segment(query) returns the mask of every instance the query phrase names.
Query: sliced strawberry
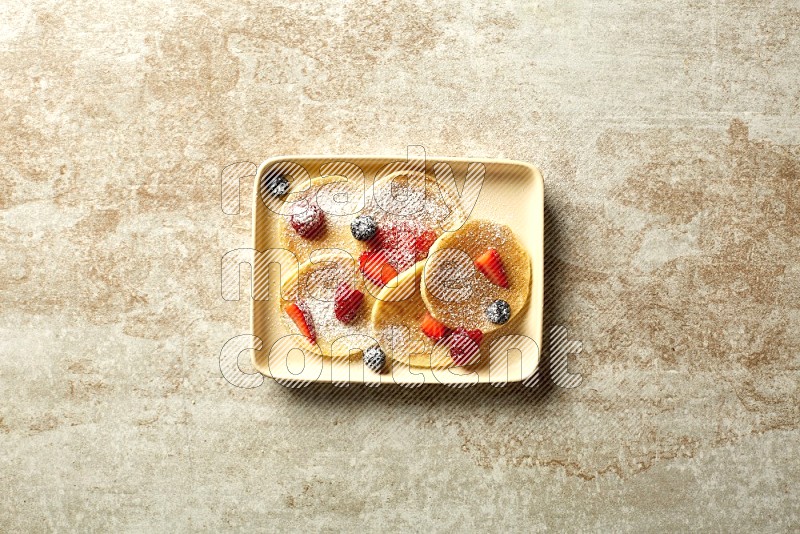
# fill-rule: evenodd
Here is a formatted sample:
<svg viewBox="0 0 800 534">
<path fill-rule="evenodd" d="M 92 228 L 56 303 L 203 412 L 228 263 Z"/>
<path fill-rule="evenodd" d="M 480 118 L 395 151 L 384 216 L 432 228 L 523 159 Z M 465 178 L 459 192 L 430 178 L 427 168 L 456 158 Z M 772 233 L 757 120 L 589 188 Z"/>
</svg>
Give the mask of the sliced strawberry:
<svg viewBox="0 0 800 534">
<path fill-rule="evenodd" d="M 480 352 L 479 345 L 482 338 L 482 333 L 478 330 L 466 331 L 460 327 L 452 332 L 447 341 L 450 346 L 450 355 L 456 365 L 465 365 L 473 362 Z"/>
<path fill-rule="evenodd" d="M 479 345 L 481 344 L 483 337 L 483 333 L 482 331 L 478 329 L 473 329 L 475 330 L 468 330 L 464 333 Z"/>
<path fill-rule="evenodd" d="M 393 280 L 399 275 L 398 271 L 388 262 L 382 265 L 381 272 L 381 281 L 384 286 Z"/>
<path fill-rule="evenodd" d="M 427 229 L 418 234 L 415 241 L 416 260 L 419 261 L 427 257 L 429 249 L 437 238 L 436 234 L 433 230 Z"/>
<path fill-rule="evenodd" d="M 494 284 L 504 288 L 508 288 L 508 280 L 499 254 L 495 248 L 490 248 L 478 258 L 474 262 L 477 269 L 486 276 L 488 280 Z"/>
<path fill-rule="evenodd" d="M 297 326 L 301 334 L 308 338 L 310 342 L 314 343 L 316 340 L 316 333 L 310 311 L 304 301 L 299 300 L 285 306 L 284 309 L 287 314 Z"/>
<path fill-rule="evenodd" d="M 359 267 L 364 276 L 369 280 L 378 285 L 384 286 L 396 277 L 398 274 L 397 270 L 389 263 L 386 254 L 382 251 L 377 251 L 369 250 L 363 252 L 359 259 Z"/>
<path fill-rule="evenodd" d="M 352 285 L 343 279 L 337 286 L 334 295 L 334 314 L 339 321 L 345 324 L 352 322 L 358 311 L 364 296 L 362 292 L 352 287 Z"/>
<path fill-rule="evenodd" d="M 381 280 L 381 264 L 386 261 L 385 255 L 381 252 L 368 250 L 361 253 L 359 260 L 359 269 L 366 278 L 374 283 L 379 284 Z"/>
<path fill-rule="evenodd" d="M 415 240 L 416 234 L 415 229 L 417 225 L 409 221 L 398 221 L 396 222 L 389 222 L 380 226 L 375 237 L 374 248 L 381 250 L 413 251 L 415 247 Z"/>
<path fill-rule="evenodd" d="M 385 263 L 381 269 L 381 283 L 382 281 L 384 286 L 396 278 L 398 274 L 397 269 L 394 268 L 391 263 Z"/>
<path fill-rule="evenodd" d="M 429 312 L 426 312 L 421 323 L 421 330 L 425 335 L 434 340 L 440 340 L 448 334 L 449 330 L 445 325 L 431 316 Z"/>
</svg>

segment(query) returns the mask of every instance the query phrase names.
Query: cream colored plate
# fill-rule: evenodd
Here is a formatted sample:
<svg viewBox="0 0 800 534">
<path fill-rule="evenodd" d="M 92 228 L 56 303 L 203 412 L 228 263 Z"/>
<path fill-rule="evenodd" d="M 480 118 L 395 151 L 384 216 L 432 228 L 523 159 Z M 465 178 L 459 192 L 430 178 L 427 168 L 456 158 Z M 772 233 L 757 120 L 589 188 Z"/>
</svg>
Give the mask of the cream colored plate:
<svg viewBox="0 0 800 534">
<path fill-rule="evenodd" d="M 543 268 L 543 180 L 539 171 L 529 164 L 517 161 L 427 157 L 426 170 L 447 182 L 451 175 L 461 189 L 470 168 L 470 176 L 479 175 L 481 164 L 486 174 L 470 217 L 489 219 L 509 225 L 530 254 L 532 271 L 531 295 L 527 309 L 507 337 L 496 339 L 490 349 L 491 357 L 475 368 L 453 368 L 440 370 L 395 366 L 378 375 L 366 369 L 359 359 L 333 359 L 311 354 L 303 354 L 296 346 L 278 313 L 277 301 L 280 297 L 280 274 L 277 266 L 269 267 L 269 258 L 280 258 L 284 275 L 292 268 L 291 262 L 284 261 L 287 254 L 268 252 L 281 247 L 276 222 L 279 215 L 268 209 L 259 192 L 261 178 L 267 170 L 278 164 L 285 169 L 304 170 L 311 177 L 329 173 L 342 174 L 342 169 L 348 169 L 350 180 L 360 185 L 362 179 L 353 164 L 363 171 L 364 193 L 368 192 L 375 176 L 388 165 L 404 159 L 379 156 L 298 156 L 273 157 L 260 165 L 255 180 L 255 202 L 253 211 L 254 247 L 263 259 L 254 261 L 254 286 L 251 313 L 252 334 L 262 340 L 262 350 L 254 351 L 253 364 L 258 371 L 281 382 L 307 381 L 369 383 L 394 383 L 412 386 L 427 383 L 441 383 L 455 386 L 491 382 L 500 383 L 521 381 L 533 374 L 539 362 L 542 332 Z"/>
</svg>

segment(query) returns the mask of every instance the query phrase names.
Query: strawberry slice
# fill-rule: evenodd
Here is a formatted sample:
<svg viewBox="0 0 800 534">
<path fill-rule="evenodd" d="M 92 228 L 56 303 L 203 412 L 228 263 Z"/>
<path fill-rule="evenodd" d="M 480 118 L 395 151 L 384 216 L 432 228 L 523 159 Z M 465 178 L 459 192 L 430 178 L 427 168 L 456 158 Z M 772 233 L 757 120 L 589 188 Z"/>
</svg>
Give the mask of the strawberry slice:
<svg viewBox="0 0 800 534">
<path fill-rule="evenodd" d="M 314 343 L 316 340 L 316 333 L 310 311 L 304 301 L 300 300 L 289 304 L 284 307 L 284 310 L 287 314 L 297 326 L 300 331 L 310 342 Z"/>
<path fill-rule="evenodd" d="M 337 286 L 334 295 L 334 314 L 339 321 L 345 324 L 352 322 L 356 315 L 363 299 L 364 295 L 361 291 L 357 290 L 349 283 L 343 279 Z"/>
<path fill-rule="evenodd" d="M 449 330 L 445 325 L 431 316 L 429 312 L 426 312 L 421 321 L 421 329 L 424 334 L 430 338 L 437 341 L 448 335 Z"/>
<path fill-rule="evenodd" d="M 412 251 L 414 250 L 417 225 L 409 221 L 398 221 L 396 222 L 389 222 L 380 226 L 376 234 L 375 238 L 374 248 L 384 250 Z"/>
<path fill-rule="evenodd" d="M 426 257 L 431 246 L 438 236 L 433 230 L 425 228 L 415 221 L 399 221 L 386 223 L 377 232 L 374 242 L 374 249 L 411 254 L 415 255 L 415 261 L 420 261 Z"/>
<path fill-rule="evenodd" d="M 479 346 L 482 341 L 483 337 L 483 333 L 482 331 L 478 329 L 473 329 L 475 330 L 466 330 L 465 332 L 468 337 L 474 341 L 475 341 Z"/>
<path fill-rule="evenodd" d="M 467 331 L 462 328 L 458 328 L 451 333 L 447 340 L 450 347 L 450 355 L 456 365 L 466 365 L 473 362 L 480 352 L 479 345 L 483 335 L 480 330 L 471 330 Z"/>
<path fill-rule="evenodd" d="M 508 288 L 508 280 L 499 254 L 495 248 L 490 248 L 479 257 L 474 262 L 475 266 L 480 272 L 484 274 L 489 281 L 494 284 L 504 288 Z"/>
<path fill-rule="evenodd" d="M 378 285 L 384 286 L 396 277 L 398 274 L 397 270 L 389 263 L 386 254 L 382 251 L 375 251 L 369 250 L 363 252 L 359 259 L 359 267 L 364 276 L 369 280 Z"/>
<path fill-rule="evenodd" d="M 432 230 L 426 229 L 416 236 L 415 243 L 416 260 L 419 261 L 426 258 L 430 248 L 437 238 L 436 233 Z"/>
</svg>

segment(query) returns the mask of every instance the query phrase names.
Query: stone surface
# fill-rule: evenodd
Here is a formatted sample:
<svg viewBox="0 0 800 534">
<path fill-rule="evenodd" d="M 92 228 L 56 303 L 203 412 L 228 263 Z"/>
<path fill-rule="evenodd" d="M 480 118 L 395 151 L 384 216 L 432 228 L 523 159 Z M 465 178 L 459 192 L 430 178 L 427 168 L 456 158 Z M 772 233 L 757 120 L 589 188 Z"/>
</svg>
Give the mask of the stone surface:
<svg viewBox="0 0 800 534">
<path fill-rule="evenodd" d="M 335 531 L 725 530 L 787 531 L 800 529 L 798 443 L 800 436 L 800 192 L 800 5 L 796 2 L 608 2 L 468 3 L 355 2 L 346 4 L 226 2 L 9 2 L 0 9 L 0 329 L 0 484 L 0 528 L 4 531 L 216 531 L 232 529 Z M 581 373 L 580 386 L 567 390 L 545 381 L 537 387 L 462 391 L 312 387 L 293 391 L 270 382 L 249 391 L 232 387 L 220 376 L 219 353 L 225 340 L 248 331 L 248 303 L 219 297 L 220 256 L 250 243 L 249 189 L 243 189 L 241 215 L 224 215 L 220 208 L 219 171 L 230 163 L 289 153 L 404 153 L 408 144 L 423 144 L 432 155 L 522 158 L 541 167 L 546 181 L 546 325 L 565 327 L 584 350 L 568 359 L 571 373 Z"/>
</svg>

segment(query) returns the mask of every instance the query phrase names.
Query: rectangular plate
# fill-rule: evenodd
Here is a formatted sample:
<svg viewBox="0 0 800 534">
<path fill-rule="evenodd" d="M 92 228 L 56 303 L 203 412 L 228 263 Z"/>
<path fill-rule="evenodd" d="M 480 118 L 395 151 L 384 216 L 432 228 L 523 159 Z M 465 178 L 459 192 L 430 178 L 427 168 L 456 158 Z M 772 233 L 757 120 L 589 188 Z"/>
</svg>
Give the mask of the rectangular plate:
<svg viewBox="0 0 800 534">
<path fill-rule="evenodd" d="M 517 161 L 426 157 L 426 170 L 433 176 L 433 166 L 440 161 L 450 165 L 459 187 L 463 187 L 468 165 L 475 162 L 484 164 L 485 180 L 470 218 L 487 219 L 510 226 L 530 254 L 532 265 L 532 289 L 526 313 L 509 333 L 525 336 L 535 343 L 535 350 L 524 349 L 519 345 L 520 350 L 505 350 L 502 359 L 491 358 L 491 365 L 486 360 L 469 370 L 459 368 L 439 370 L 405 367 L 403 371 L 379 374 L 367 370 L 359 359 L 348 362 L 310 355 L 304 356 L 300 350 L 289 351 L 280 339 L 288 334 L 278 315 L 279 284 L 278 267 L 265 267 L 256 260 L 253 264 L 253 295 L 251 311 L 251 332 L 262 342 L 260 350 L 253 351 L 253 365 L 259 372 L 280 382 L 316 381 L 338 383 L 392 383 L 410 385 L 437 383 L 463 386 L 478 383 L 500 383 L 521 381 L 532 375 L 539 362 L 542 333 L 543 275 L 543 180 L 539 170 L 527 163 Z M 406 160 L 402 158 L 379 156 L 282 156 L 266 160 L 259 166 L 255 181 L 253 220 L 254 249 L 260 252 L 281 247 L 275 222 L 279 216 L 267 209 L 259 194 L 259 185 L 265 169 L 277 162 L 293 162 L 305 168 L 311 177 L 319 176 L 319 167 L 328 162 L 352 162 L 364 171 L 368 191 L 376 174 L 385 164 Z"/>
</svg>

